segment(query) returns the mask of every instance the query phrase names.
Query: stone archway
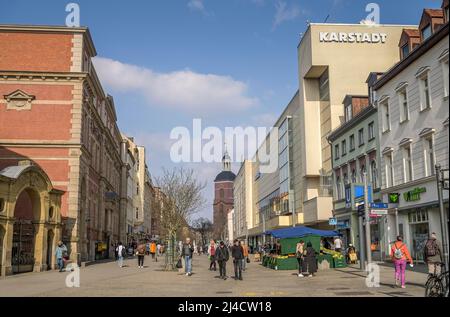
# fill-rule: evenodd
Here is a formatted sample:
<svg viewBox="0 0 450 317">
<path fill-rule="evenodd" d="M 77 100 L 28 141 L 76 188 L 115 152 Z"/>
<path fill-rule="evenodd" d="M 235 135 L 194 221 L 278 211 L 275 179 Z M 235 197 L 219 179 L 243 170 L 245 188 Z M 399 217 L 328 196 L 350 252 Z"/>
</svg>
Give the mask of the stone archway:
<svg viewBox="0 0 450 317">
<path fill-rule="evenodd" d="M 2 276 L 2 271 L 3 273 L 2 266 L 3 261 L 4 263 L 3 257 L 4 259 L 4 244 L 6 231 L 2 225 L 0 225 L 0 276 Z"/>
<path fill-rule="evenodd" d="M 49 254 L 53 249 L 54 242 L 49 245 L 47 233 L 52 232 L 52 241 L 60 240 L 61 236 L 61 197 L 64 192 L 54 189 L 47 175 L 41 168 L 27 161 L 19 162 L 19 166 L 11 166 L 0 171 L 0 197 L 4 202 L 4 208 L 0 212 L 0 227 L 4 227 L 3 242 L 3 254 L 0 258 L 1 275 L 6 275 L 31 271 L 38 272 L 46 270 L 54 261 Z"/>
</svg>

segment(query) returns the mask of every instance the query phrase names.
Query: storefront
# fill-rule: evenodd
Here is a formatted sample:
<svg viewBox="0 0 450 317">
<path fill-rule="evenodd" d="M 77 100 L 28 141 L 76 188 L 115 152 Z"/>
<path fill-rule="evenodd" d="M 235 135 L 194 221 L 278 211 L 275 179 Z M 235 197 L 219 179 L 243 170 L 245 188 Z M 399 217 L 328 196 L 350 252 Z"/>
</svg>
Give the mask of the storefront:
<svg viewBox="0 0 450 317">
<path fill-rule="evenodd" d="M 385 231 L 384 237 L 385 245 L 384 249 L 389 255 L 390 248 L 395 241 L 397 235 L 403 236 L 404 241 L 409 249 L 414 260 L 421 262 L 423 258 L 424 245 L 432 232 L 437 234 L 438 240 L 442 241 L 441 221 L 440 216 L 439 205 L 437 199 L 437 188 L 435 180 L 411 187 L 405 188 L 397 188 L 397 192 L 384 193 L 385 201 L 389 203 L 390 210 L 383 227 Z M 444 192 L 445 209 L 448 210 L 448 192 Z M 396 197 L 395 202 L 391 201 L 389 196 Z"/>
</svg>

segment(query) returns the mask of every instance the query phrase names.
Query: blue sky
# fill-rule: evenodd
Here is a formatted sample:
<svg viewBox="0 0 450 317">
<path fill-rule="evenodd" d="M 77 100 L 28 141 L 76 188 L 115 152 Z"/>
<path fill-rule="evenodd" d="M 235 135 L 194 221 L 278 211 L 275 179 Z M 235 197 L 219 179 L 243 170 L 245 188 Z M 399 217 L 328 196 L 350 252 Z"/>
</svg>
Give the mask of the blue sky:
<svg viewBox="0 0 450 317">
<path fill-rule="evenodd" d="M 107 0 L 81 0 L 77 2 L 81 10 L 81 24 L 90 28 L 99 57 L 96 61 L 96 68 L 107 92 L 114 96 L 119 120 L 119 128 L 128 135 L 134 136 L 139 143 L 147 146 L 149 166 L 152 174 L 158 176 L 162 166 L 170 168 L 174 166 L 169 157 L 170 142 L 169 133 L 176 126 L 192 127 L 192 118 L 202 118 L 204 126 L 271 126 L 297 90 L 297 47 L 301 33 L 305 31 L 307 22 L 323 22 L 329 14 L 328 22 L 345 23 L 358 23 L 366 17 L 365 7 L 370 1 L 348 0 L 158 0 L 123 1 Z M 64 25 L 66 16 L 65 7 L 70 1 L 53 0 L 25 1 L 0 0 L 0 23 Z M 441 0 L 378 0 L 381 11 L 381 24 L 418 24 L 423 7 L 440 7 Z M 220 170 L 220 164 L 207 164 L 187 164 L 198 172 L 199 178 L 208 182 L 205 193 L 209 205 L 198 215 L 212 218 L 212 180 Z"/>
</svg>

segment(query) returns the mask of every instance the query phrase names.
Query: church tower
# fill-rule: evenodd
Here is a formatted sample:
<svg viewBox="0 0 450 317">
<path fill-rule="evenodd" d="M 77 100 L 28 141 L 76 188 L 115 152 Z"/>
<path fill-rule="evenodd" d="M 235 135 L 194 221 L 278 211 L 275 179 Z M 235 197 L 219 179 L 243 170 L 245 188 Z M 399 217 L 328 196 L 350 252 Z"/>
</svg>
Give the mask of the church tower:
<svg viewBox="0 0 450 317">
<path fill-rule="evenodd" d="M 231 170 L 231 159 L 226 149 L 222 159 L 222 171 L 216 177 L 214 181 L 215 195 L 213 205 L 214 239 L 225 239 L 225 230 L 227 223 L 228 214 L 234 207 L 234 201 L 233 192 L 234 182 L 236 175 Z"/>
</svg>

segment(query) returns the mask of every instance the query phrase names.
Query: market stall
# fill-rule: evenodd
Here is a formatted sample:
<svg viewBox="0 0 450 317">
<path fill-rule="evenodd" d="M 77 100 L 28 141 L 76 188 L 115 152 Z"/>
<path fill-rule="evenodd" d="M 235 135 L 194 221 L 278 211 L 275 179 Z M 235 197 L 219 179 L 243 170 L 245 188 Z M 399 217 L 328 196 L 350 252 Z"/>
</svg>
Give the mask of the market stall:
<svg viewBox="0 0 450 317">
<path fill-rule="evenodd" d="M 309 242 L 311 242 L 312 246 L 318 254 L 318 265 L 319 269 L 337 268 L 346 267 L 345 258 L 341 253 L 321 247 L 321 240 L 322 238 L 339 236 L 340 234 L 336 231 L 319 230 L 302 226 L 289 228 L 265 232 L 268 234 L 279 240 L 281 247 L 281 254 L 273 254 L 264 256 L 262 263 L 266 267 L 277 270 L 298 270 L 298 264 L 296 256 L 296 244 L 302 240 L 305 242 L 305 246 Z"/>
</svg>

